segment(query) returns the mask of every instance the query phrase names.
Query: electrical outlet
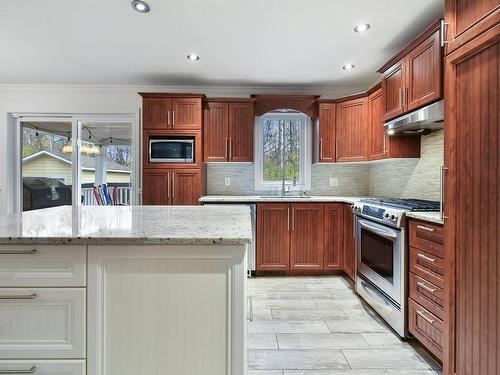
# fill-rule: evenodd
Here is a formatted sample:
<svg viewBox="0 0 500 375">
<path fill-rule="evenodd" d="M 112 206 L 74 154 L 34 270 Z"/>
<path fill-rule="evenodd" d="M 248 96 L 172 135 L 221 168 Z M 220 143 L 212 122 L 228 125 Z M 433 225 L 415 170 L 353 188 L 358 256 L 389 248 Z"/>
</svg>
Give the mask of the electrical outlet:
<svg viewBox="0 0 500 375">
<path fill-rule="evenodd" d="M 330 177 L 329 182 L 330 187 L 338 187 L 339 183 L 339 181 L 338 177 Z"/>
<path fill-rule="evenodd" d="M 229 177 L 225 177 L 224 183 L 225 187 L 227 187 L 231 186 L 231 178 Z"/>
</svg>

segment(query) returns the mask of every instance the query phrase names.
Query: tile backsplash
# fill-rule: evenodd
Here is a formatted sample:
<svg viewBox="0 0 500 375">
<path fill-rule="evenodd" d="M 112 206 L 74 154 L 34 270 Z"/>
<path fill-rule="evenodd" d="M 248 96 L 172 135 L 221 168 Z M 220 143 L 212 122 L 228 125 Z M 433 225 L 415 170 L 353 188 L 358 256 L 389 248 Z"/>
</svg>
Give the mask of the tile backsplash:
<svg viewBox="0 0 500 375">
<path fill-rule="evenodd" d="M 444 141 L 443 130 L 421 137 L 421 159 L 393 159 L 376 162 L 360 163 L 348 163 L 314 164 L 311 169 L 311 195 L 377 196 L 439 200 L 440 167 L 443 163 L 443 151 Z M 207 194 L 212 195 L 240 195 L 263 194 L 254 190 L 254 163 L 208 163 Z M 330 178 L 338 178 L 338 186 L 330 186 Z M 225 177 L 230 177 L 231 186 L 225 187 Z"/>
</svg>

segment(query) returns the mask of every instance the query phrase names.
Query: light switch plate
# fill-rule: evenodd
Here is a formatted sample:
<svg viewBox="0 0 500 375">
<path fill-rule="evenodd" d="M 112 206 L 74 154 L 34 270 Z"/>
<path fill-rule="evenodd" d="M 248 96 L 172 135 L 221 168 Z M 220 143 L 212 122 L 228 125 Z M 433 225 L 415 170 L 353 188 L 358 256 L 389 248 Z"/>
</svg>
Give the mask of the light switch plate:
<svg viewBox="0 0 500 375">
<path fill-rule="evenodd" d="M 224 183 L 225 187 L 227 187 L 231 186 L 231 181 L 230 177 L 225 177 Z"/>
<path fill-rule="evenodd" d="M 330 177 L 329 182 L 330 187 L 338 187 L 339 183 L 339 181 L 338 177 Z"/>
</svg>

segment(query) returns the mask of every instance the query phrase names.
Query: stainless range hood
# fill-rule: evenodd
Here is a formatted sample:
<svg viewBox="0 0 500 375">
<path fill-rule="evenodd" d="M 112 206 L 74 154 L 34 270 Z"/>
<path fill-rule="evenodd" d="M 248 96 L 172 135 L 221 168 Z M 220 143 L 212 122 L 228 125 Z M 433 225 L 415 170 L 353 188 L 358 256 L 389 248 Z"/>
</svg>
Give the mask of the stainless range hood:
<svg viewBox="0 0 500 375">
<path fill-rule="evenodd" d="M 442 100 L 407 114 L 385 123 L 386 132 L 390 135 L 402 134 L 415 134 L 413 135 L 427 134 L 436 130 L 443 129 L 444 125 L 444 100 Z"/>
</svg>

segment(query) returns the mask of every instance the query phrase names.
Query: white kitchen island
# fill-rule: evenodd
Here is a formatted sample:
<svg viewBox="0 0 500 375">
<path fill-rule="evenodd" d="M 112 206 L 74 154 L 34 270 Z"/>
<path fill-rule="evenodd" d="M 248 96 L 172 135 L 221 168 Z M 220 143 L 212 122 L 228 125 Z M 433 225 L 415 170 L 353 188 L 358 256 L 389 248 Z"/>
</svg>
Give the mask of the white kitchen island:
<svg viewBox="0 0 500 375">
<path fill-rule="evenodd" d="M 187 375 L 238 375 L 246 373 L 245 317 L 246 293 L 246 248 L 252 237 L 249 208 L 243 207 L 166 207 L 62 207 L 11 215 L 0 215 L 0 373 L 15 373 L 45 375 L 140 375 L 144 374 Z"/>
</svg>

